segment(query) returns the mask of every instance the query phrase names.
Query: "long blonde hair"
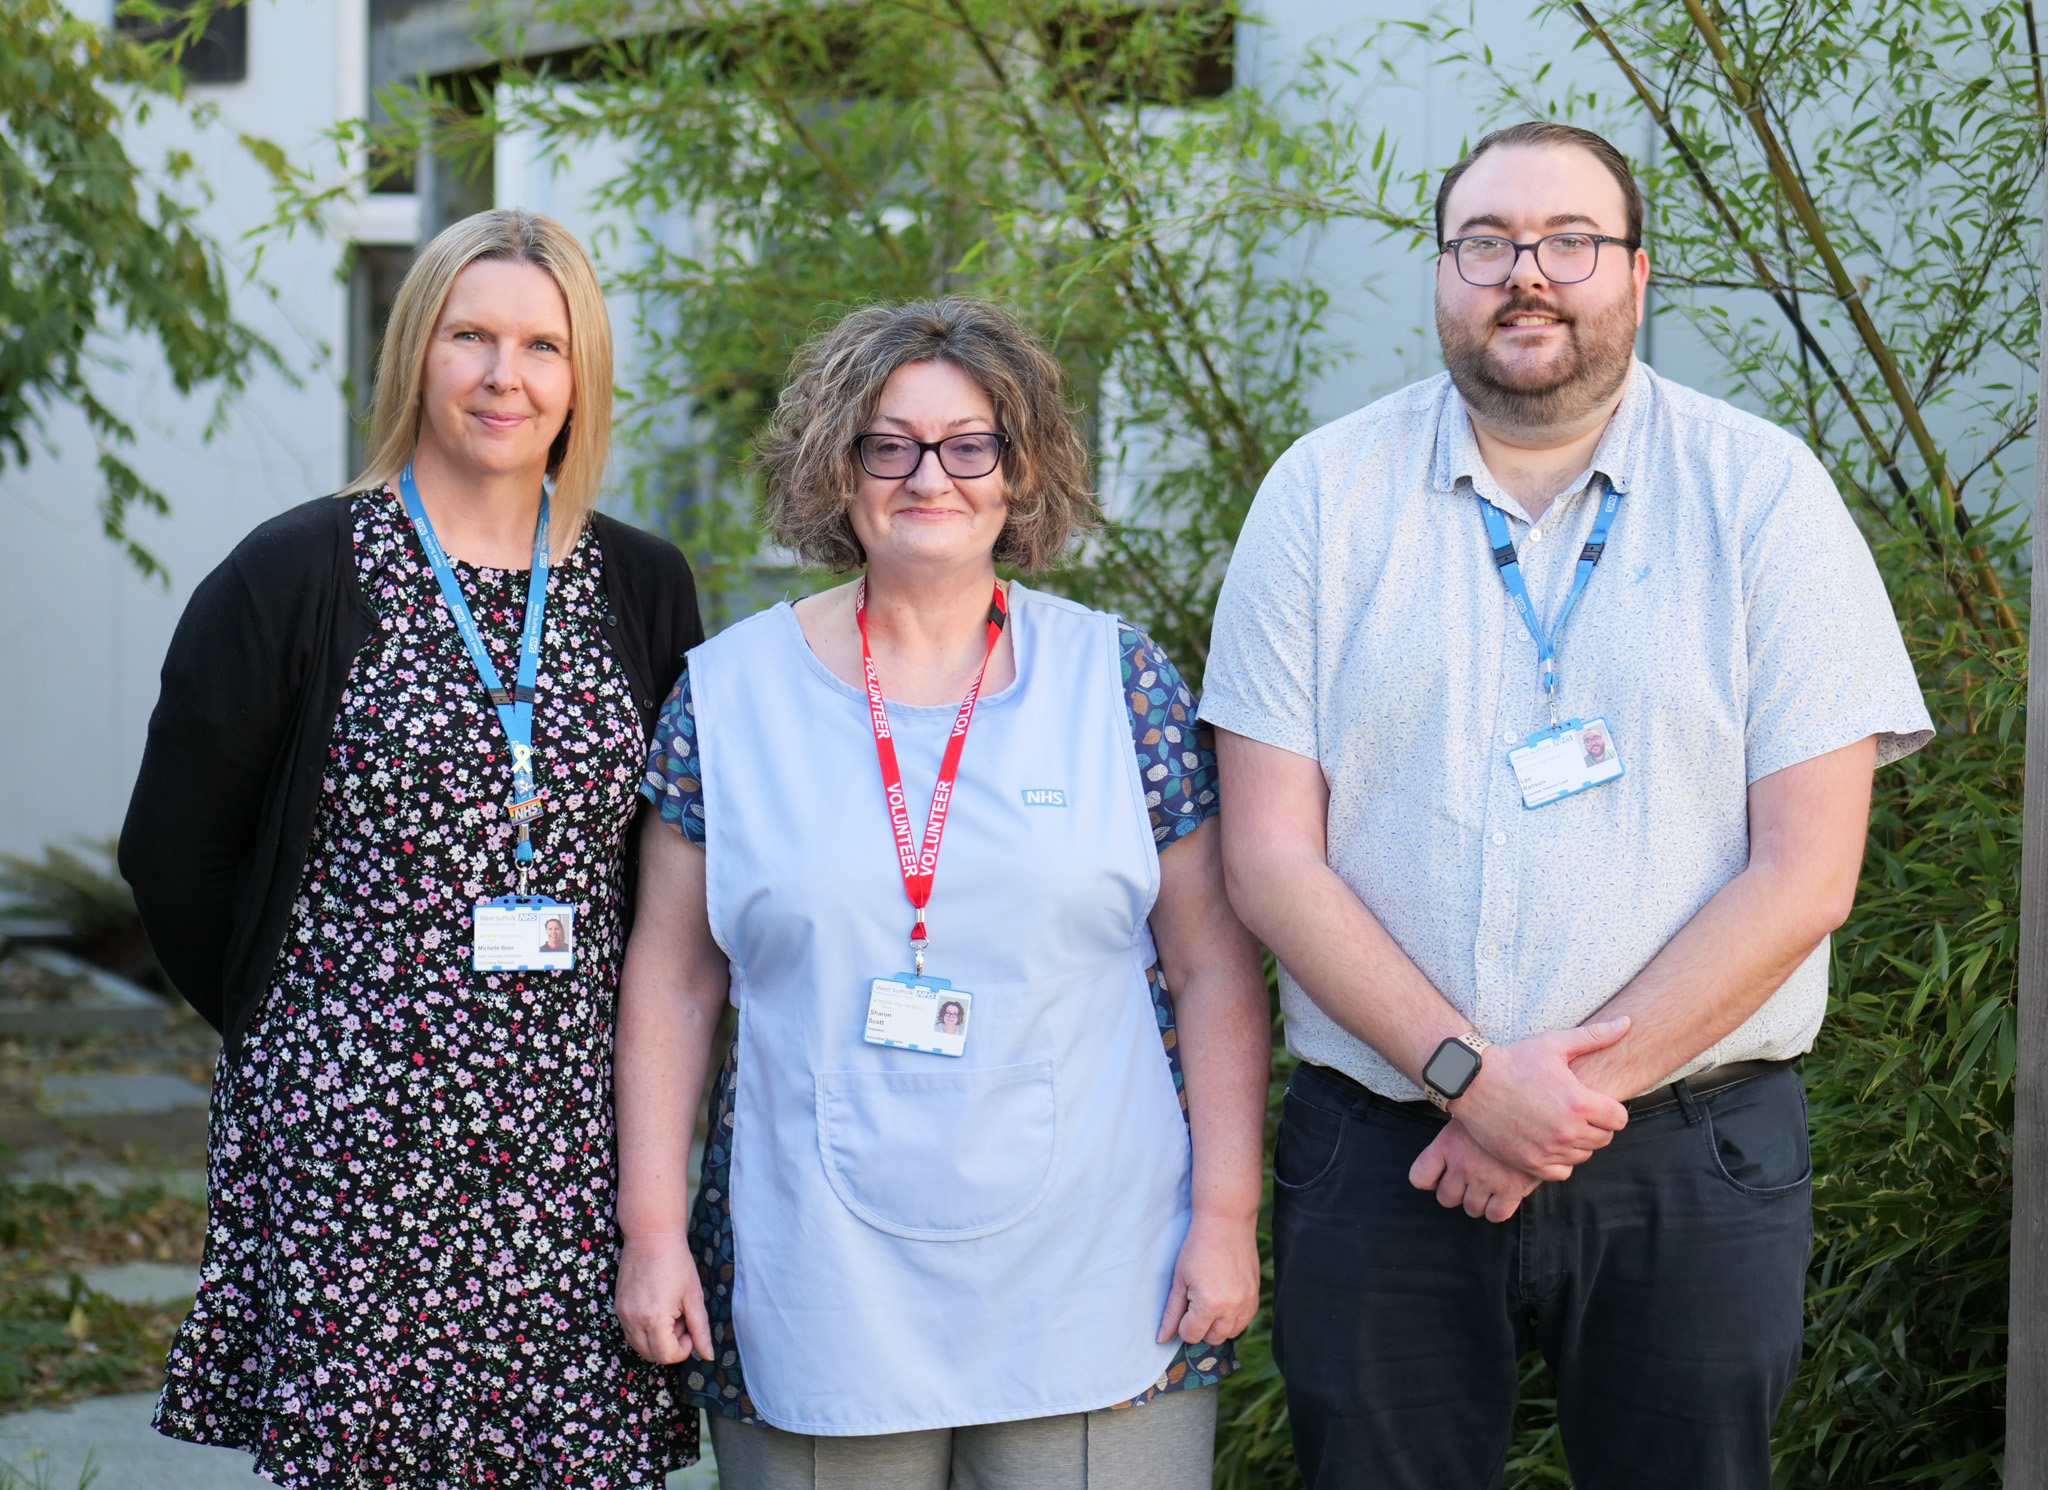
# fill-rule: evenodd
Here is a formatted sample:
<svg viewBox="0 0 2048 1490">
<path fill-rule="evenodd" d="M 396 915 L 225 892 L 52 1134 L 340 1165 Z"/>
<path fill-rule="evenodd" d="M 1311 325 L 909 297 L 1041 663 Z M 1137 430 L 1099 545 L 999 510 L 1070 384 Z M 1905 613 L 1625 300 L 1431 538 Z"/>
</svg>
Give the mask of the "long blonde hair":
<svg viewBox="0 0 2048 1490">
<path fill-rule="evenodd" d="M 352 493 L 393 484 L 413 456 L 420 429 L 423 374 L 427 347 L 456 277 L 473 262 L 491 260 L 530 263 L 546 271 L 560 289 L 568 312 L 574 409 L 549 450 L 547 472 L 554 480 L 550 528 L 558 552 L 573 543 L 597 500 L 608 455 L 611 420 L 613 357 L 609 318 L 595 270 L 578 240 L 553 218 L 519 209 L 493 209 L 470 216 L 445 229 L 418 255 L 398 290 L 378 361 L 367 467 L 345 490 Z"/>
</svg>

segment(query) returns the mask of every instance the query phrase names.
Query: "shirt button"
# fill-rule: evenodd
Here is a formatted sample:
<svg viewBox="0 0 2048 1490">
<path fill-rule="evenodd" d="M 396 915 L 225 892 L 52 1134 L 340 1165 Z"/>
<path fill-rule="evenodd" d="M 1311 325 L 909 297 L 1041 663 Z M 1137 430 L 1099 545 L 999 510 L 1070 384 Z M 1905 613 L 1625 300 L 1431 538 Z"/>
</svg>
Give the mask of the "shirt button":
<svg viewBox="0 0 2048 1490">
<path fill-rule="evenodd" d="M 1532 542 L 1539 542 L 1543 536 L 1542 529 L 1532 527 L 1527 536 L 1527 541 Z"/>
<path fill-rule="evenodd" d="M 1519 638 L 1525 642 L 1531 640 L 1531 634 L 1525 625 L 1518 628 Z"/>
<path fill-rule="evenodd" d="M 1516 742 L 1516 736 L 1514 732 L 1510 730 L 1502 732 L 1502 743 L 1512 745 Z"/>
<path fill-rule="evenodd" d="M 1507 840 L 1507 836 L 1504 831 L 1496 830 L 1492 836 L 1492 841 L 1494 845 L 1501 846 L 1505 844 Z"/>
</svg>

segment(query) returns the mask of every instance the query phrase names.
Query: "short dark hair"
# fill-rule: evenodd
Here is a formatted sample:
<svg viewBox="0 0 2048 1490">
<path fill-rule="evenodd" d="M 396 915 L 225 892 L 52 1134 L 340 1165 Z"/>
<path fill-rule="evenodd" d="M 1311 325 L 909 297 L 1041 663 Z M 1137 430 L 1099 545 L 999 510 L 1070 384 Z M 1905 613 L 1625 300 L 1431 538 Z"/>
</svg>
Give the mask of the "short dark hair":
<svg viewBox="0 0 2048 1490">
<path fill-rule="evenodd" d="M 1447 200 L 1454 186 L 1481 156 L 1493 148 L 1509 146 L 1574 147 L 1586 150 L 1608 169 L 1623 192 L 1627 216 L 1627 238 L 1632 245 L 1641 244 L 1644 214 L 1644 198 L 1629 161 L 1608 139 L 1590 130 L 1553 121 L 1531 120 L 1489 133 L 1446 172 L 1436 195 L 1434 210 L 1436 236 L 1439 246 L 1444 241 Z"/>
</svg>

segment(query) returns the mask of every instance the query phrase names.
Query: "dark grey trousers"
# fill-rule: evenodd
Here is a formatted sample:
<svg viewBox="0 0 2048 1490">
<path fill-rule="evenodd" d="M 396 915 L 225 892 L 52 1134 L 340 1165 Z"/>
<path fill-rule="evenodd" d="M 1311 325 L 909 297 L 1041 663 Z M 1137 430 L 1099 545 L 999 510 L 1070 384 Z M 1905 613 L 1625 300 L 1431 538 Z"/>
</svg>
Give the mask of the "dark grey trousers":
<svg viewBox="0 0 2048 1490">
<path fill-rule="evenodd" d="M 1770 1490 L 1770 1427 L 1798 1367 L 1811 1236 L 1810 1166 L 1802 1084 L 1792 1068 L 1639 1116 L 1564 1182 L 1541 1185 L 1506 1224 L 1473 1219 L 1409 1185 L 1406 1171 L 1445 1120 L 1376 1098 L 1342 1075 L 1304 1064 L 1287 1094 L 1275 1159 L 1275 1354 L 1286 1380 L 1296 1457 L 1309 1490 L 1491 1490 L 1501 1484 L 1523 1353 L 1540 1348 L 1556 1378 L 1560 1433 L 1577 1490 Z"/>
</svg>

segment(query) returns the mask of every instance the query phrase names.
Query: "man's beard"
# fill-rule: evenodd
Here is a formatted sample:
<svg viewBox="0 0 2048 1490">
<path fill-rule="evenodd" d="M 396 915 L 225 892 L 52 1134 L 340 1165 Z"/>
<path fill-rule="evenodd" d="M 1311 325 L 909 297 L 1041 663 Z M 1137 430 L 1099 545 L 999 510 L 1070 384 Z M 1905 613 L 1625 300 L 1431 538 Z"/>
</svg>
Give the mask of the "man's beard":
<svg viewBox="0 0 2048 1490">
<path fill-rule="evenodd" d="M 1444 359 L 1454 382 L 1474 418 L 1491 429 L 1510 435 L 1548 436 L 1579 425 L 1615 395 L 1629 375 L 1636 328 L 1633 297 L 1626 294 L 1584 316 L 1566 322 L 1561 311 L 1537 297 L 1517 293 L 1477 331 L 1446 313 L 1441 297 L 1437 304 L 1437 326 Z M 1504 375 L 1492 360 L 1488 337 L 1501 319 L 1525 311 L 1559 316 L 1570 338 L 1564 356 L 1531 376 Z"/>
</svg>

